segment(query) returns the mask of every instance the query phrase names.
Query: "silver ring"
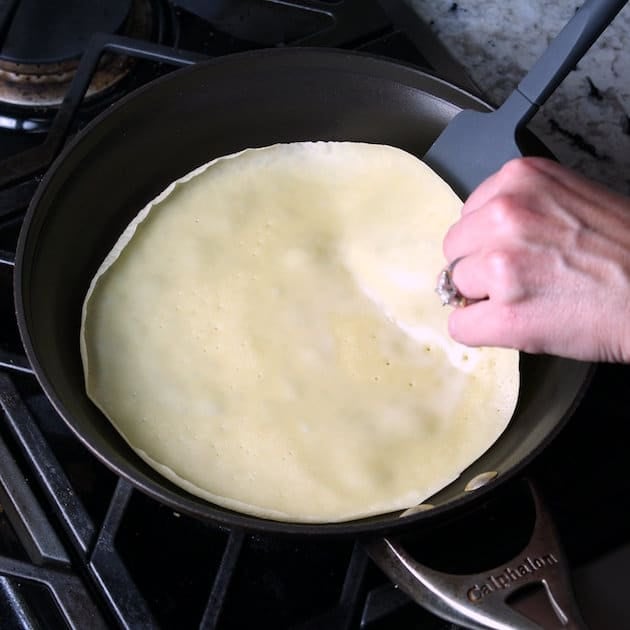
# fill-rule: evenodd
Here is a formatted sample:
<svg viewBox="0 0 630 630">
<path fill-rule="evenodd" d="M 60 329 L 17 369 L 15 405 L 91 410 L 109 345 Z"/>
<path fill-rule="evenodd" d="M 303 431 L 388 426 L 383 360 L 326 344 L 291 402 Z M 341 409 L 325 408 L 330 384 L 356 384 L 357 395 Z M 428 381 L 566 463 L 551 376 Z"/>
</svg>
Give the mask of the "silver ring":
<svg viewBox="0 0 630 630">
<path fill-rule="evenodd" d="M 444 268 L 439 274 L 437 284 L 435 291 L 441 299 L 442 305 L 447 305 L 455 307 L 464 307 L 477 301 L 476 299 L 469 299 L 460 292 L 453 280 L 453 271 L 456 265 L 463 257 L 460 257 L 455 259 Z"/>
</svg>

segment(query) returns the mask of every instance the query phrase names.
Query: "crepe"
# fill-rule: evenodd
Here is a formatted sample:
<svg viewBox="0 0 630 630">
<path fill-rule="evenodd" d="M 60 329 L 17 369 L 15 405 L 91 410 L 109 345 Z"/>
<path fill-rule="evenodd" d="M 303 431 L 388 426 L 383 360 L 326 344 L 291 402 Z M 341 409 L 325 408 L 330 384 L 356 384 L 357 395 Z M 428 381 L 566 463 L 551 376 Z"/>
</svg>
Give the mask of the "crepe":
<svg viewBox="0 0 630 630">
<path fill-rule="evenodd" d="M 264 518 L 297 522 L 335 522 L 403 509 L 421 502 L 455 479 L 497 439 L 511 418 L 518 394 L 518 353 L 511 350 L 461 347 L 447 336 L 447 312 L 434 292 L 437 273 L 444 263 L 440 245 L 447 229 L 458 217 L 462 203 L 440 177 L 412 155 L 392 147 L 364 143 L 288 143 L 246 151 L 211 161 L 171 185 L 134 218 L 96 273 L 84 302 L 80 342 L 87 393 L 141 458 L 177 485 L 213 503 Z"/>
</svg>

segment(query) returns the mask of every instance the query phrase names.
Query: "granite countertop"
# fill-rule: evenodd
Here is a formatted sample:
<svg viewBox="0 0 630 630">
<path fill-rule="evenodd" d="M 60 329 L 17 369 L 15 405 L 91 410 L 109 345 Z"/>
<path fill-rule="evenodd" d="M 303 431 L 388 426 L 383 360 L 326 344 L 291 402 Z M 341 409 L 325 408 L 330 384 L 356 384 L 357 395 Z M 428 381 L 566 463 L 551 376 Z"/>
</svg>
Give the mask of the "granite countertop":
<svg viewBox="0 0 630 630">
<path fill-rule="evenodd" d="M 529 128 L 543 141 L 562 163 L 624 194 L 630 193 L 630 7 L 626 6 L 620 13 L 529 124 Z M 461 64 L 491 104 L 500 104 L 518 83 L 537 58 L 582 3 L 551 0 L 514 0 L 510 2 L 499 0 L 407 0 Z"/>
</svg>

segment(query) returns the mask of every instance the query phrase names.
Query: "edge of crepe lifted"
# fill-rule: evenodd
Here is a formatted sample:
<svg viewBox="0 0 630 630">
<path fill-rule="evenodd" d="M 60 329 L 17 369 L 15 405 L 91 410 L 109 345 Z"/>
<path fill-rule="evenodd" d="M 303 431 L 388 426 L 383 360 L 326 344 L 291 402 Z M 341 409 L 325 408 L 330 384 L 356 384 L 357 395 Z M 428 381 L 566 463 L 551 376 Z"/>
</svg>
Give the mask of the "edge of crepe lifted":
<svg viewBox="0 0 630 630">
<path fill-rule="evenodd" d="M 454 480 L 495 442 L 511 418 L 518 395 L 518 351 L 465 347 L 449 339 L 446 314 L 434 292 L 435 277 L 443 262 L 441 243 L 446 230 L 458 217 L 462 202 L 441 178 L 416 157 L 390 146 L 347 142 L 299 142 L 246 150 L 211 161 L 172 183 L 130 222 L 92 279 L 83 307 L 80 341 L 87 394 L 141 458 L 176 485 L 215 504 L 263 518 L 297 522 L 340 522 L 403 509 L 421 503 Z"/>
</svg>

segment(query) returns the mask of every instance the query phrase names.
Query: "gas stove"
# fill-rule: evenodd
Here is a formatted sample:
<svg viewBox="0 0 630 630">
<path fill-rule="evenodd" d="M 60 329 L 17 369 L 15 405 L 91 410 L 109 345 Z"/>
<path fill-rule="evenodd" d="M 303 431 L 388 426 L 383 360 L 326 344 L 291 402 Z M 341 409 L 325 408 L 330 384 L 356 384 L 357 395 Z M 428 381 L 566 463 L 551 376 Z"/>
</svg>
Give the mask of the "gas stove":
<svg viewBox="0 0 630 630">
<path fill-rule="evenodd" d="M 476 87 L 418 16 L 402 0 L 213 0 L 121 0 L 80 3 L 67 0 L 43 7 L 34 0 L 13 0 L 0 9 L 0 506 L 0 616 L 3 628 L 228 628 L 261 627 L 314 629 L 457 628 L 408 599 L 369 558 L 364 540 L 278 536 L 224 528 L 176 512 L 141 493 L 94 458 L 70 432 L 39 387 L 22 349 L 14 312 L 12 278 L 17 239 L 25 210 L 40 180 L 59 151 L 82 127 L 122 96 L 168 72 L 219 55 L 278 46 L 322 46 L 357 50 L 409 63 L 475 93 Z M 630 472 L 627 461 L 630 366 L 601 365 L 569 425 L 527 470 L 544 494 L 554 516 L 573 574 L 578 601 L 591 628 L 630 628 L 630 618 L 622 592 L 630 562 Z M 507 509 L 492 502 L 438 530 L 409 535 L 425 560 L 457 569 L 495 563 L 527 540 L 528 517 L 506 502 Z"/>
</svg>

